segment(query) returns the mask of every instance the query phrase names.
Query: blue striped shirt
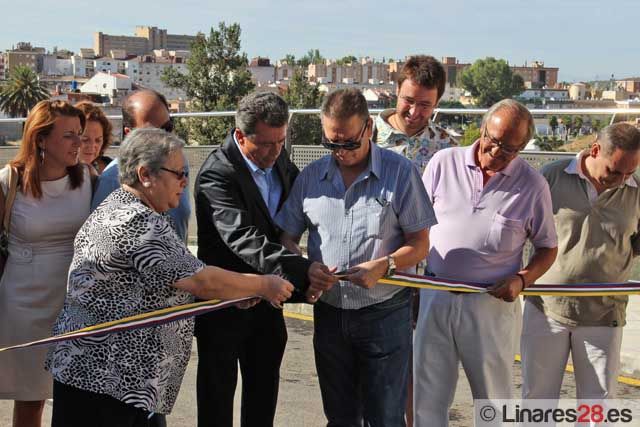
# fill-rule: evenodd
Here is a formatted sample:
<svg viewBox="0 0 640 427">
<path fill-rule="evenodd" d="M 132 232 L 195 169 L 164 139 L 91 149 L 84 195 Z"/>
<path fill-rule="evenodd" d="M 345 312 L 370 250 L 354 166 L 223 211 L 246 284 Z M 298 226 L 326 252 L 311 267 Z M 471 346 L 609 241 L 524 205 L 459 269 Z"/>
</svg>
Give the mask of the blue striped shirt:
<svg viewBox="0 0 640 427">
<path fill-rule="evenodd" d="M 274 221 L 290 235 L 299 236 L 309 229 L 308 252 L 309 259 L 343 270 L 392 253 L 405 243 L 404 234 L 420 231 L 436 224 L 435 214 L 416 167 L 408 159 L 372 143 L 368 166 L 347 190 L 336 162 L 330 154 L 312 163 L 304 169 L 296 180 L 288 199 Z M 365 289 L 343 280 L 329 291 L 322 294 L 321 300 L 335 307 L 346 309 L 357 309 L 382 302 L 390 298 L 402 288 L 380 284 L 371 289 Z M 405 272 L 414 272 L 416 268 L 409 268 Z"/>
</svg>

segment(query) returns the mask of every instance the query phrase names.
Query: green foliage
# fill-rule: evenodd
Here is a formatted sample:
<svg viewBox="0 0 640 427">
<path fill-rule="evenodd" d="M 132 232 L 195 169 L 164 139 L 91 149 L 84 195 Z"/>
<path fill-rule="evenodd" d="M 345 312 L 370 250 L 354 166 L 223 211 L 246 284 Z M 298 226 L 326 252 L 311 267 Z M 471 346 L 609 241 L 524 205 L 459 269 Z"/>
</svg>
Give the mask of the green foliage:
<svg viewBox="0 0 640 427">
<path fill-rule="evenodd" d="M 466 108 L 465 105 L 458 101 L 440 101 L 438 105 L 439 108 L 453 108 L 457 109 Z"/>
<path fill-rule="evenodd" d="M 555 134 L 555 132 L 559 123 L 557 117 L 554 115 L 552 115 L 549 120 L 549 125 Z"/>
<path fill-rule="evenodd" d="M 288 65 L 301 67 L 305 68 L 312 64 L 318 64 L 323 63 L 325 59 L 320 53 L 319 49 L 310 49 L 306 55 L 297 60 L 293 54 L 287 54 L 281 61 L 286 61 Z"/>
<path fill-rule="evenodd" d="M 541 151 L 556 151 L 563 145 L 563 141 L 555 136 L 549 137 L 545 136 L 538 140 L 537 143 L 538 146 Z"/>
<path fill-rule="evenodd" d="M 523 80 L 521 76 L 514 74 L 508 64 L 505 60 L 490 57 L 478 60 L 472 65 L 464 70 L 460 74 L 459 81 L 462 87 L 469 91 L 479 107 L 488 107 L 501 100 L 507 98 L 511 98 L 522 93 L 525 89 Z"/>
<path fill-rule="evenodd" d="M 0 110 L 4 111 L 9 117 L 26 117 L 31 109 L 40 101 L 48 99 L 50 96 L 47 90 L 41 86 L 36 73 L 27 66 L 19 65 L 12 70 L 6 82 L 0 86 Z"/>
<path fill-rule="evenodd" d="M 576 134 L 577 135 L 580 131 L 583 125 L 584 121 L 582 117 L 580 116 L 576 116 L 573 120 L 573 124 L 574 134 Z"/>
<path fill-rule="evenodd" d="M 348 55 L 336 60 L 336 64 L 339 65 L 346 65 L 350 64 L 357 63 L 358 60 L 357 57 L 356 57 L 352 55 Z"/>
<path fill-rule="evenodd" d="M 473 144 L 476 140 L 480 138 L 481 134 L 481 129 L 474 123 L 470 123 L 466 128 L 462 137 L 460 141 L 460 146 L 469 146 Z"/>
<path fill-rule="evenodd" d="M 288 89 L 284 96 L 291 109 L 319 108 L 322 101 L 322 96 L 317 87 L 310 84 L 304 76 L 303 70 L 297 69 L 291 79 Z M 321 128 L 320 117 L 316 115 L 305 115 L 295 114 L 291 119 L 289 124 L 288 133 L 289 137 L 293 144 L 302 144 L 306 145 L 319 144 L 321 139 Z"/>
<path fill-rule="evenodd" d="M 217 29 L 211 28 L 209 37 L 199 34 L 191 47 L 191 55 L 187 62 L 187 74 L 181 74 L 173 68 L 168 68 L 162 78 L 168 86 L 183 89 L 190 100 L 189 111 L 216 111 L 235 110 L 239 100 L 254 88 L 250 73 L 247 68 L 248 62 L 246 54 L 240 52 L 240 40 L 241 30 L 239 24 L 235 23 L 228 26 L 222 21 Z M 188 118 L 178 121 L 178 134 L 186 138 L 189 143 L 203 145 L 217 144 L 223 141 L 229 131 L 234 125 L 233 116 L 224 118 Z"/>
<path fill-rule="evenodd" d="M 592 126 L 593 131 L 598 132 L 606 126 L 606 125 L 602 120 L 598 119 L 593 119 L 591 123 L 591 128 Z"/>
</svg>

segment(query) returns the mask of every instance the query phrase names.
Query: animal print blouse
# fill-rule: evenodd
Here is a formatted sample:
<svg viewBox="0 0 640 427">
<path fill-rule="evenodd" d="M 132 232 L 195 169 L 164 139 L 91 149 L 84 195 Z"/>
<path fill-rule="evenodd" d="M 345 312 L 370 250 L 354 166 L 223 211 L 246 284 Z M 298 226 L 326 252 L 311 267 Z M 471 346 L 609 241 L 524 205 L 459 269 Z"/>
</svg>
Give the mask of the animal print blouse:
<svg viewBox="0 0 640 427">
<path fill-rule="evenodd" d="M 76 236 L 73 261 L 70 267 L 66 300 L 54 327 L 54 334 L 60 334 L 88 326 L 171 306 L 193 302 L 193 295 L 170 286 L 177 280 L 192 276 L 204 267 L 203 263 L 192 255 L 173 229 L 170 217 L 151 210 L 132 194 L 119 188 L 111 194 L 87 220 Z M 169 413 L 175 402 L 190 355 L 193 333 L 193 319 L 184 319 L 164 325 L 59 343 L 51 349 L 46 366 L 57 381 L 82 390 L 109 395 L 126 403 L 150 412 Z"/>
</svg>

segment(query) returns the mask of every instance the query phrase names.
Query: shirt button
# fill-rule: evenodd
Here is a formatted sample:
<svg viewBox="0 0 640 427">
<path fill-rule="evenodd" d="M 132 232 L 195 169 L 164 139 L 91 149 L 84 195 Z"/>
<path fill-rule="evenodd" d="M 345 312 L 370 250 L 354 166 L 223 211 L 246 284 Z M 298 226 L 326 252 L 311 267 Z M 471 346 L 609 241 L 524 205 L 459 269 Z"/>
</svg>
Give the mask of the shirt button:
<svg viewBox="0 0 640 427">
<path fill-rule="evenodd" d="M 617 321 L 613 321 L 612 324 L 613 327 L 617 327 L 618 326 L 618 322 Z"/>
<path fill-rule="evenodd" d="M 344 295 L 345 300 L 347 297 L 347 295 Z"/>
<path fill-rule="evenodd" d="M 345 212 L 345 216 L 348 216 L 349 214 L 349 210 L 346 210 Z"/>
</svg>

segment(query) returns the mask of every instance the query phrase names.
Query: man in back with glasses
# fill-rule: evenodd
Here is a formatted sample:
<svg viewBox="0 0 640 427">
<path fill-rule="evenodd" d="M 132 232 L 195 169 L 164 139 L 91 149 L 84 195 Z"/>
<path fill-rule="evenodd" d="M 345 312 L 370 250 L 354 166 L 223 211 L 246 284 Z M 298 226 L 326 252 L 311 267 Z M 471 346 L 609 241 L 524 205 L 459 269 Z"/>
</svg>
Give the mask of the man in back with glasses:
<svg viewBox="0 0 640 427">
<path fill-rule="evenodd" d="M 431 117 L 445 91 L 446 73 L 441 63 L 432 56 L 422 55 L 410 56 L 400 71 L 397 80 L 397 104 L 395 109 L 386 109 L 376 117 L 373 137 L 373 141 L 382 147 L 388 148 L 401 154 L 411 160 L 422 172 L 430 158 L 440 149 L 457 146 L 457 142 L 443 127 L 431 122 Z"/>
<path fill-rule="evenodd" d="M 323 145 L 333 152 L 309 165 L 299 175 L 283 208 L 276 217 L 276 222 L 283 230 L 283 244 L 295 251 L 304 231 L 309 230 L 307 248 L 310 261 L 319 261 L 331 267 L 341 282 L 322 287 L 311 284 L 307 298 L 312 302 L 319 300 L 314 307 L 314 342 L 315 358 L 325 413 L 330 425 L 351 426 L 364 425 L 405 426 L 404 418 L 411 340 L 410 289 L 377 283 L 380 278 L 393 275 L 396 271 L 415 272 L 415 265 L 425 257 L 428 244 L 428 228 L 436 222 L 431 205 L 421 183 L 418 169 L 412 166 L 410 161 L 396 153 L 381 148 L 371 142 L 372 123 L 364 96 L 356 88 L 333 91 L 326 97 L 322 107 Z"/>
<path fill-rule="evenodd" d="M 439 221 L 430 231 L 430 247 L 426 269 L 438 277 L 464 281 L 488 283 L 488 293 L 467 293 L 427 290 L 420 290 L 420 306 L 414 344 L 414 421 L 416 426 L 446 426 L 457 383 L 460 361 L 470 382 L 473 399 L 512 399 L 512 371 L 518 327 L 521 323 L 521 311 L 518 294 L 548 270 L 556 258 L 557 244 L 549 187 L 542 176 L 517 155 L 533 136 L 534 124 L 532 116 L 522 104 L 512 100 L 503 100 L 492 106 L 483 118 L 480 138 L 470 147 L 445 149 L 435 154 L 428 164 L 423 176 L 423 182 Z M 526 266 L 522 268 L 523 247 L 528 239 L 536 250 Z"/>
<path fill-rule="evenodd" d="M 153 127 L 162 129 L 168 132 L 172 132 L 174 127 L 173 122 L 169 114 L 169 108 L 165 97 L 156 91 L 145 89 L 132 92 L 124 99 L 122 105 L 123 127 L 123 138 L 136 128 Z M 111 192 L 120 187 L 119 178 L 118 158 L 116 158 L 109 164 L 98 178 L 91 206 L 92 212 Z M 183 241 L 187 242 L 188 223 L 191 211 L 189 186 L 187 186 L 181 195 L 179 206 L 168 211 L 174 222 L 178 234 Z M 183 172 L 188 175 L 188 164 Z"/>
</svg>

